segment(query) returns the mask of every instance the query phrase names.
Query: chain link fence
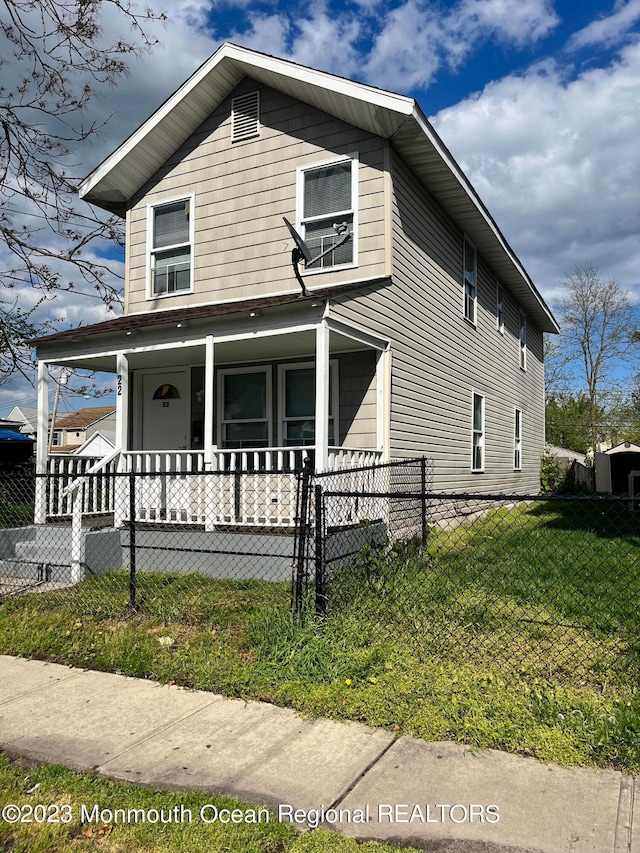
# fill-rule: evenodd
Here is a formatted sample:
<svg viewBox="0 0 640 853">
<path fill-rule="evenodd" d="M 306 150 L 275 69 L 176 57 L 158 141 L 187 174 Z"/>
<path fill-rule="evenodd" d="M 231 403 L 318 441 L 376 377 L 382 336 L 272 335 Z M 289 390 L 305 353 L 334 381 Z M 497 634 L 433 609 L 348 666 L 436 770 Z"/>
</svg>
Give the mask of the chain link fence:
<svg viewBox="0 0 640 853">
<path fill-rule="evenodd" d="M 502 496 L 431 494 L 425 496 L 377 494 L 380 510 L 375 519 L 353 531 L 348 550 L 343 547 L 340 530 L 332 524 L 355 498 L 340 491 L 326 489 L 319 498 L 323 552 L 315 557 L 324 574 L 322 610 L 330 616 L 347 611 L 382 636 L 410 644 L 419 657 L 450 657 L 482 666 L 498 664 L 504 669 L 581 684 L 591 682 L 602 684 L 613 678 L 636 678 L 640 671 L 640 516 L 627 497 L 597 496 Z M 422 515 L 410 538 L 395 535 L 394 528 Z"/>
<path fill-rule="evenodd" d="M 257 601 L 290 609 L 295 548 L 297 503 L 300 499 L 300 471 L 189 472 L 150 472 L 84 474 L 74 477 L 65 473 L 0 477 L 0 598 L 32 594 L 32 606 L 48 607 L 63 600 L 80 614 L 113 615 L 136 612 L 188 620 L 200 618 L 208 603 L 228 597 L 233 608 L 253 595 Z"/>
<path fill-rule="evenodd" d="M 69 477 L 62 474 L 37 477 L 29 470 L 0 475 L 0 600 L 9 601 L 28 595 L 31 608 L 70 607 L 76 614 L 119 619 L 131 613 L 190 624 L 205 621 L 214 610 L 293 613 L 298 622 L 349 615 L 367 632 L 410 646 L 420 658 L 441 656 L 574 682 L 601 684 L 612 678 L 638 677 L 640 665 L 640 511 L 628 498 L 592 496 L 559 497 L 434 494 L 431 462 L 421 459 L 314 475 L 309 466 L 301 471 L 140 472 Z"/>
</svg>

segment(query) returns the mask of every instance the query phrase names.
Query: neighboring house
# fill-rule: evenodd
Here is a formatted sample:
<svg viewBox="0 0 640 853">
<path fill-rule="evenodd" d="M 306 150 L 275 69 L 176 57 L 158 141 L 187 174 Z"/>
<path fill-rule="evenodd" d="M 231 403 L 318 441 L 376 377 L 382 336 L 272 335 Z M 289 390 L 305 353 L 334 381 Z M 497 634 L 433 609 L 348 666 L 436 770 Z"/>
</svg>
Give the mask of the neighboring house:
<svg viewBox="0 0 640 853">
<path fill-rule="evenodd" d="M 22 406 L 19 405 L 14 407 L 7 417 L 20 423 L 19 431 L 24 434 L 35 438 L 37 433 L 37 421 L 38 413 L 37 408 Z"/>
<path fill-rule="evenodd" d="M 84 444 L 87 438 L 95 432 L 99 424 L 105 423 L 112 423 L 115 410 L 113 406 L 105 407 L 87 407 L 72 413 L 66 414 L 56 419 L 53 429 L 51 451 L 56 454 L 71 453 Z"/>
<path fill-rule="evenodd" d="M 558 332 L 555 318 L 479 197 L 414 100 L 226 43 L 81 184 L 80 195 L 84 200 L 126 220 L 126 287 L 124 317 L 43 337 L 36 342 L 39 365 L 40 422 L 46 425 L 49 369 L 56 364 L 114 373 L 117 390 L 115 448 L 108 461 L 123 470 L 172 471 L 289 470 L 309 453 L 317 470 L 344 468 L 399 458 L 428 456 L 433 462 L 436 489 L 479 492 L 537 492 L 544 444 L 543 332 Z M 301 269 L 309 296 L 302 296 L 291 262 L 292 239 L 282 219 L 292 220 L 314 257 L 328 250 L 320 263 Z M 342 244 L 334 223 L 348 230 L 352 238 Z M 47 470 L 46 451 L 40 447 L 39 469 Z"/>
</svg>

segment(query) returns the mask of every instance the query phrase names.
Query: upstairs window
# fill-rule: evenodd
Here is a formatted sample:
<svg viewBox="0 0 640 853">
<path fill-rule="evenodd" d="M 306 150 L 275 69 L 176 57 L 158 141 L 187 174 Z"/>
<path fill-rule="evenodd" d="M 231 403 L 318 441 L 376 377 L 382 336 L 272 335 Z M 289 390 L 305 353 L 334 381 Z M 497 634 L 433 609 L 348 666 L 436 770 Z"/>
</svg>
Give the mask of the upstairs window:
<svg viewBox="0 0 640 853">
<path fill-rule="evenodd" d="M 527 346 L 527 331 L 526 316 L 521 310 L 519 313 L 519 340 L 520 358 L 519 362 L 521 370 L 526 370 Z"/>
<path fill-rule="evenodd" d="M 463 253 L 464 279 L 463 285 L 464 317 L 475 326 L 476 322 L 477 292 L 477 260 L 475 247 L 468 238 L 465 237 Z"/>
<path fill-rule="evenodd" d="M 504 290 L 501 284 L 496 284 L 496 327 L 500 334 L 504 335 Z"/>
<path fill-rule="evenodd" d="M 314 258 L 339 243 L 340 237 L 333 226 L 346 223 L 352 238 L 331 251 L 316 265 L 309 267 L 308 271 L 352 265 L 356 263 L 357 229 L 357 179 L 358 161 L 356 155 L 338 160 L 298 169 L 298 198 L 299 226 L 304 240 Z"/>
<path fill-rule="evenodd" d="M 193 238 L 192 215 L 193 199 L 191 197 L 151 206 L 149 207 L 149 260 L 152 296 L 162 296 L 190 290 L 192 279 L 192 250 Z"/>
</svg>

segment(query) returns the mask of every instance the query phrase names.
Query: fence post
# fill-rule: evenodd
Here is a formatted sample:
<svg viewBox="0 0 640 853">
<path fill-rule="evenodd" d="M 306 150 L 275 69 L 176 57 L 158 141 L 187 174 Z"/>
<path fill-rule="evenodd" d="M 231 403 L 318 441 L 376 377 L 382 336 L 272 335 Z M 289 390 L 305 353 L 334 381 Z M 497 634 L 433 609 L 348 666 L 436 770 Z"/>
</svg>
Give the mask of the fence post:
<svg viewBox="0 0 640 853">
<path fill-rule="evenodd" d="M 426 491 L 427 487 L 426 474 L 426 459 L 423 455 L 421 459 L 421 543 L 423 550 L 426 546 L 427 540 L 427 504 Z"/>
<path fill-rule="evenodd" d="M 136 600 L 136 526 L 135 517 L 136 511 L 135 488 L 135 471 L 129 472 L 129 562 L 130 566 L 129 589 L 129 605 L 134 611 L 137 607 Z"/>
<path fill-rule="evenodd" d="M 326 599 L 325 576 L 324 553 L 324 521 L 323 498 L 322 487 L 317 483 L 314 488 L 315 506 L 315 605 L 316 615 L 326 615 Z"/>
<path fill-rule="evenodd" d="M 300 494 L 298 524 L 298 533 L 296 563 L 295 592 L 295 614 L 298 619 L 302 612 L 306 554 L 308 537 L 309 515 L 309 495 L 311 475 L 311 460 L 307 457 L 304 462 L 300 484 L 301 489 Z"/>
<path fill-rule="evenodd" d="M 71 559 L 71 582 L 74 584 L 82 580 L 84 573 L 84 540 L 82 530 L 82 507 L 83 503 L 85 482 L 82 480 L 72 494 Z"/>
</svg>

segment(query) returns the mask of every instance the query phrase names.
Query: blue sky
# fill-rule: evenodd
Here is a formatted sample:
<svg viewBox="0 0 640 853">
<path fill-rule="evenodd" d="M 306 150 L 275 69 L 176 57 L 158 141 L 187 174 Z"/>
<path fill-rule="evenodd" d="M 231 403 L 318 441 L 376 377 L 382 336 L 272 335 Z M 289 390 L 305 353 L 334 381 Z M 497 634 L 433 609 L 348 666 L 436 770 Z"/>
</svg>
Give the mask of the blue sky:
<svg viewBox="0 0 640 853">
<path fill-rule="evenodd" d="M 78 174 L 86 175 L 160 105 L 222 42 L 227 40 L 415 97 L 469 177 L 546 299 L 553 304 L 565 275 L 588 261 L 598 267 L 603 278 L 616 278 L 640 304 L 640 0 L 613 3 L 602 0 L 463 0 L 445 3 L 414 0 L 353 0 L 347 3 L 234 0 L 174 0 L 169 6 L 169 24 L 156 27 L 161 46 L 131 63 L 130 77 L 91 105 L 89 119 L 111 117 L 101 137 L 75 152 Z M 96 299 L 65 295 L 40 309 L 61 320 L 61 329 L 110 317 Z M 27 404 L 35 402 L 35 393 L 18 380 L 0 387 L 0 414 L 6 414 L 18 397 Z M 104 20 L 105 39 L 119 35 L 122 25 L 111 10 Z M 115 269 L 122 268 L 122 259 L 105 246 L 95 246 L 96 255 L 109 256 Z M 62 407 L 71 408 L 88 403 L 66 396 Z M 149 5 L 160 10 L 159 0 Z"/>
</svg>

